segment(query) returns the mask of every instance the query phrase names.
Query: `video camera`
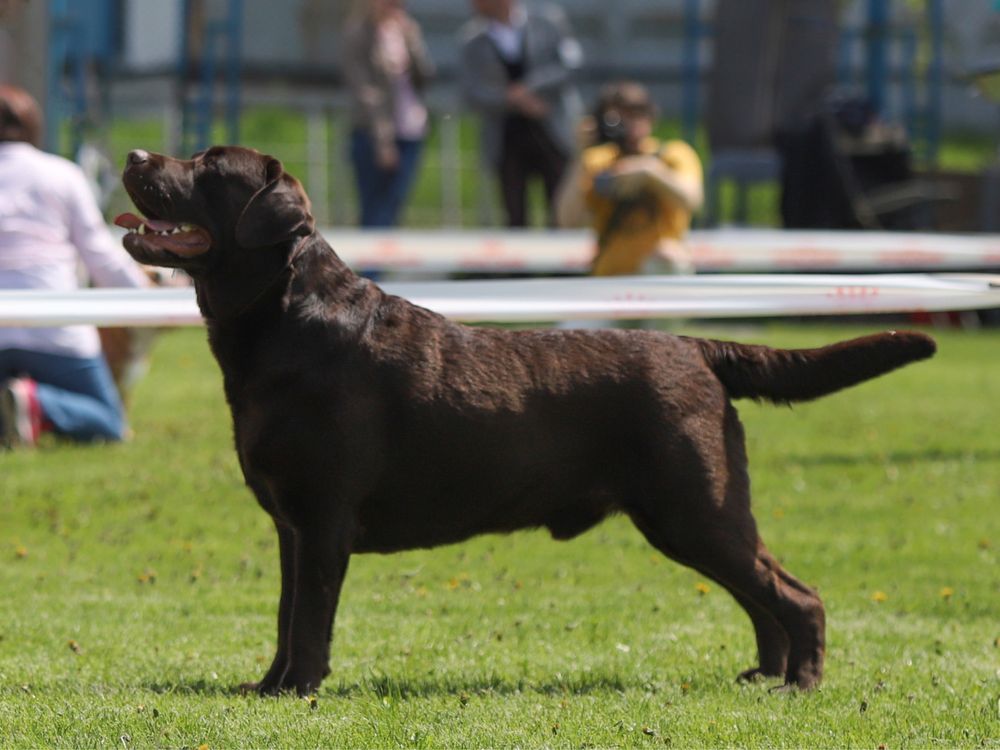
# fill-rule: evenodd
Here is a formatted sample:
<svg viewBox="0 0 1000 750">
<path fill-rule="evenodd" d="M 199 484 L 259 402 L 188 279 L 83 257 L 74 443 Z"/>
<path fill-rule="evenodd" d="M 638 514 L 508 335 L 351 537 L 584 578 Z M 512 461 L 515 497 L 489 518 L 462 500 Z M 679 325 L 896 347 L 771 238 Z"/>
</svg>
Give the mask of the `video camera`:
<svg viewBox="0 0 1000 750">
<path fill-rule="evenodd" d="M 624 120 L 620 111 L 616 108 L 610 108 L 603 111 L 597 119 L 597 129 L 598 141 L 602 143 L 613 143 L 620 146 L 625 142 L 627 135 L 627 131 Z"/>
</svg>

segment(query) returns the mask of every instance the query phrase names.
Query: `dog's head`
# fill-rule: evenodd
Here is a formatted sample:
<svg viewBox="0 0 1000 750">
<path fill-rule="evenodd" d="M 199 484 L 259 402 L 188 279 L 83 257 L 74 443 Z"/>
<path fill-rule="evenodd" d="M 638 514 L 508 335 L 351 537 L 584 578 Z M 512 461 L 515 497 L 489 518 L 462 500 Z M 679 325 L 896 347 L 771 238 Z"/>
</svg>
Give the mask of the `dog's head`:
<svg viewBox="0 0 1000 750">
<path fill-rule="evenodd" d="M 216 146 L 196 154 L 187 161 L 140 150 L 130 151 L 123 175 L 123 185 L 142 216 L 126 213 L 118 217 L 115 223 L 129 230 L 123 242 L 125 249 L 139 262 L 150 265 L 180 268 L 194 274 L 212 267 L 233 252 L 281 245 L 313 232 L 314 224 L 309 201 L 297 179 L 285 173 L 279 160 L 251 149 L 232 146 Z"/>
</svg>

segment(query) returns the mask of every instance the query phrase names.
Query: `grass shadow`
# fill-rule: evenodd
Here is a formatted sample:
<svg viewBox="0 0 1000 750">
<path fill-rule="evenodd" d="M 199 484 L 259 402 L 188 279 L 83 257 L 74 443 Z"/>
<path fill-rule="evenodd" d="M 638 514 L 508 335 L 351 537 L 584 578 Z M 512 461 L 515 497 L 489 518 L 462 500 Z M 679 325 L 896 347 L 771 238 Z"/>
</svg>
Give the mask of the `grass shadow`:
<svg viewBox="0 0 1000 750">
<path fill-rule="evenodd" d="M 240 696 L 241 692 L 238 684 L 229 684 L 220 680 L 198 679 L 180 679 L 176 681 L 159 680 L 138 684 L 137 688 L 161 695 L 195 695 L 203 697 L 214 696 Z"/>
<path fill-rule="evenodd" d="M 840 454 L 824 453 L 804 455 L 789 454 L 783 457 L 783 462 L 805 466 L 850 466 L 867 465 L 880 466 L 888 464 L 906 465 L 937 461 L 963 461 L 970 460 L 984 463 L 1000 461 L 1000 450 L 950 450 L 930 449 L 926 450 L 894 452 L 882 455 L 868 453 L 862 454 Z"/>
<path fill-rule="evenodd" d="M 538 681 L 525 678 L 503 677 L 495 674 L 424 676 L 415 677 L 382 675 L 369 677 L 354 683 L 332 683 L 319 693 L 334 697 L 347 698 L 369 695 L 399 699 L 439 697 L 443 696 L 494 695 L 506 696 L 525 693 L 553 696 L 578 696 L 597 693 L 622 692 L 632 689 L 652 690 L 667 689 L 668 682 L 654 683 L 635 676 L 631 679 L 611 674 L 579 673 L 564 677 L 555 675 Z"/>
<path fill-rule="evenodd" d="M 505 696 L 527 693 L 552 696 L 575 696 L 613 692 L 624 692 L 631 689 L 650 691 L 667 690 L 670 682 L 623 678 L 617 675 L 581 673 L 564 678 L 555 676 L 537 682 L 524 678 L 502 677 L 496 674 L 467 676 L 453 675 L 416 677 L 383 675 L 366 677 L 355 682 L 329 680 L 317 691 L 320 697 L 351 699 L 367 696 L 398 699 L 426 698 L 446 696 L 493 695 Z M 239 685 L 204 679 L 181 679 L 173 682 L 159 680 L 138 684 L 136 688 L 162 695 L 196 695 L 202 697 L 238 697 L 245 695 Z"/>
</svg>

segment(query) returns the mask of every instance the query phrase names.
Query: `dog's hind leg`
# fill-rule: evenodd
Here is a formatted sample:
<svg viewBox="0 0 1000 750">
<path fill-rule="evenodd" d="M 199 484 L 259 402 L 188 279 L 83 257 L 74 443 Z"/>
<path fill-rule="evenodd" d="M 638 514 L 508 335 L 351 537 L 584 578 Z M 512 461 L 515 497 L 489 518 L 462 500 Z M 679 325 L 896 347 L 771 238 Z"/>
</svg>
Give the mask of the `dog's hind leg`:
<svg viewBox="0 0 1000 750">
<path fill-rule="evenodd" d="M 751 599 L 769 612 L 779 621 L 789 637 L 789 647 L 785 677 L 786 685 L 793 685 L 806 689 L 818 684 L 822 677 L 825 648 L 825 612 L 822 602 L 816 592 L 783 569 L 761 542 L 759 542 L 753 571 L 731 577 L 736 587 L 748 592 Z"/>
<path fill-rule="evenodd" d="M 746 678 L 784 673 L 785 683 L 807 689 L 821 680 L 825 645 L 825 619 L 823 605 L 816 593 L 783 569 L 761 542 L 751 513 L 743 433 L 734 409 L 726 407 L 724 431 L 712 438 L 709 431 L 701 431 L 681 449 L 676 447 L 666 467 L 685 467 L 685 472 L 661 472 L 655 496 L 630 504 L 629 515 L 651 543 L 668 556 L 705 574 L 730 591 L 749 615 L 755 627 L 760 665 L 741 674 Z M 718 464 L 724 455 L 724 467 Z"/>
<path fill-rule="evenodd" d="M 633 515 L 633 519 L 640 530 L 651 544 L 668 557 L 686 566 L 696 570 L 725 588 L 734 597 L 750 618 L 754 628 L 758 654 L 758 665 L 739 674 L 737 679 L 750 681 L 760 677 L 784 677 L 786 673 L 790 643 L 788 635 L 780 623 L 765 609 L 720 578 L 711 568 L 697 563 L 692 559 L 679 554 L 667 541 L 662 534 L 648 523 Z"/>
</svg>

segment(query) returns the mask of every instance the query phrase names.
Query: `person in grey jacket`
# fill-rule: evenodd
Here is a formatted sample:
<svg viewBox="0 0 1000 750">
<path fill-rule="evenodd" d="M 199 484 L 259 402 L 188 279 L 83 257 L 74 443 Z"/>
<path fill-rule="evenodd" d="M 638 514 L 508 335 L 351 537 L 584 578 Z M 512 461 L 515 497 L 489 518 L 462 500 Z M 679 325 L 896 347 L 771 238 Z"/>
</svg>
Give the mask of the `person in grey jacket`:
<svg viewBox="0 0 1000 750">
<path fill-rule="evenodd" d="M 461 30 L 460 88 L 465 102 L 482 117 L 481 144 L 483 159 L 498 176 L 509 227 L 522 227 L 527 225 L 526 190 L 529 179 L 534 176 L 542 178 L 552 221 L 554 196 L 575 146 L 575 134 L 582 107 L 572 78 L 583 62 L 582 49 L 573 35 L 563 10 L 550 4 L 537 10 L 524 7 L 518 0 L 470 0 L 476 15 Z"/>
<path fill-rule="evenodd" d="M 423 91 L 434 70 L 418 24 L 406 13 L 404 0 L 358 0 L 343 32 L 343 69 L 351 100 L 352 133 L 350 151 L 358 188 L 361 227 L 394 227 L 412 185 L 428 126 L 428 112 L 423 99 Z"/>
</svg>

